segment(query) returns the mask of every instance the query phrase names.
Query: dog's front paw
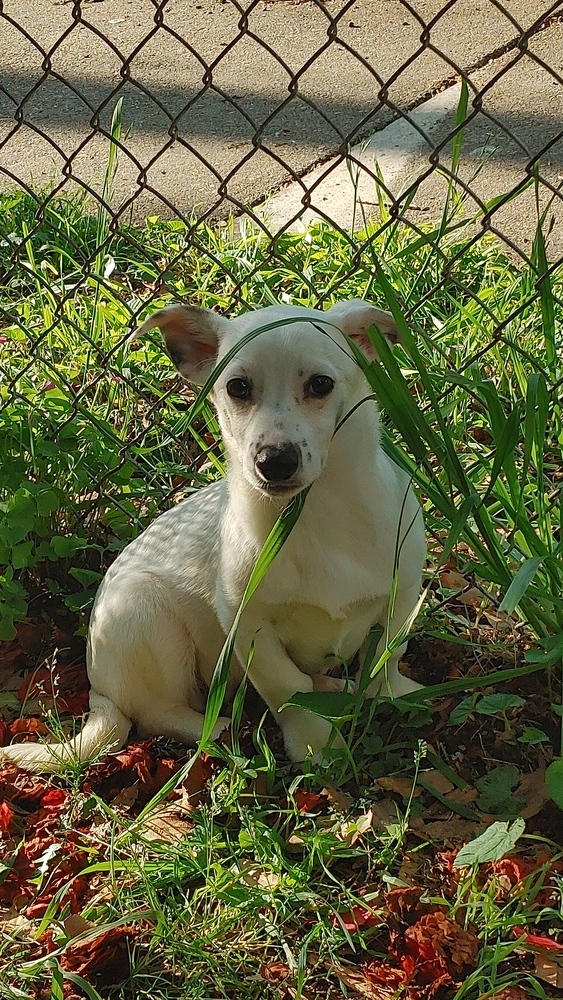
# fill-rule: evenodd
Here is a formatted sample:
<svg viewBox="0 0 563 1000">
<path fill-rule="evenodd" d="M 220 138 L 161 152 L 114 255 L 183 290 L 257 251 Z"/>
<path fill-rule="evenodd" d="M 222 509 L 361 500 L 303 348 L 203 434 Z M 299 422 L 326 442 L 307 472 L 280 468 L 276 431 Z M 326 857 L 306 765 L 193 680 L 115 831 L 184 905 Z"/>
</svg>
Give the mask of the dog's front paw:
<svg viewBox="0 0 563 1000">
<path fill-rule="evenodd" d="M 366 689 L 365 694 L 366 698 L 373 698 L 377 696 L 386 697 L 395 699 L 416 691 L 422 690 L 424 686 L 399 673 L 397 664 L 389 665 L 387 670 L 383 669 L 371 682 Z"/>
<path fill-rule="evenodd" d="M 283 710 L 279 717 L 279 721 L 282 729 L 286 750 L 291 760 L 295 762 L 300 762 L 311 756 L 315 759 L 319 758 L 323 749 L 330 745 L 332 747 L 342 747 L 343 741 L 339 734 L 335 732 L 330 722 L 304 710 L 296 708 L 288 708 Z"/>
<path fill-rule="evenodd" d="M 352 679 L 335 677 L 328 675 L 317 674 L 312 676 L 313 688 L 314 692 L 331 692 L 342 693 L 344 692 L 352 694 L 355 692 L 355 685 Z"/>
</svg>

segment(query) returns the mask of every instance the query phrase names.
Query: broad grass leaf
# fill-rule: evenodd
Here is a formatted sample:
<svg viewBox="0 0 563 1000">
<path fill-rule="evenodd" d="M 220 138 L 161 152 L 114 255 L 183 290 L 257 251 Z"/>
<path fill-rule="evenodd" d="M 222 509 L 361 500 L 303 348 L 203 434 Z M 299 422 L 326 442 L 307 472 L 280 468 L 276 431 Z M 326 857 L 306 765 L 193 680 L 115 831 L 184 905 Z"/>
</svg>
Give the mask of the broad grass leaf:
<svg viewBox="0 0 563 1000">
<path fill-rule="evenodd" d="M 462 152 L 462 148 L 465 132 L 464 127 L 468 114 L 469 90 L 467 82 L 464 78 L 460 86 L 460 96 L 456 110 L 455 123 L 456 132 L 452 141 L 450 169 L 450 174 L 453 176 L 457 174 Z"/>
<path fill-rule="evenodd" d="M 544 215 L 538 221 L 532 248 L 532 261 L 536 265 L 539 276 L 536 287 L 539 293 L 543 325 L 545 356 L 548 365 L 555 376 L 557 369 L 557 344 L 555 310 L 555 305 L 545 238 L 543 231 Z M 539 177 L 536 163 L 536 171 L 535 182 L 537 195 Z"/>
<path fill-rule="evenodd" d="M 542 558 L 531 558 L 525 560 L 520 567 L 508 589 L 498 610 L 510 614 L 513 612 L 520 602 L 543 560 Z"/>
<path fill-rule="evenodd" d="M 563 758 L 560 757 L 553 761 L 547 768 L 545 780 L 550 795 L 554 802 L 563 810 Z"/>
<path fill-rule="evenodd" d="M 553 664 L 563 659 L 563 632 L 560 632 L 555 635 L 549 636 L 540 641 L 544 649 L 530 649 L 525 654 L 525 659 L 528 663 L 539 664 L 546 666 Z"/>
<path fill-rule="evenodd" d="M 508 694 L 498 693 L 482 697 L 476 704 L 474 710 L 479 714 L 489 716 L 493 716 L 504 712 L 509 708 L 521 707 L 525 704 L 525 700 L 519 696 Z"/>
<path fill-rule="evenodd" d="M 492 861 L 497 861 L 512 850 L 525 830 L 525 820 L 519 817 L 511 824 L 504 822 L 495 822 L 476 838 L 464 846 L 458 853 L 453 863 L 454 868 L 467 867 Z"/>
<path fill-rule="evenodd" d="M 65 995 L 64 992 L 64 977 L 59 967 L 52 967 L 52 975 L 50 987 L 50 996 L 49 1000 L 64 1000 Z"/>
<path fill-rule="evenodd" d="M 454 708 L 450 714 L 450 721 L 452 725 L 460 725 L 467 721 L 474 709 L 475 705 L 476 696 L 475 694 L 465 698 Z"/>
<path fill-rule="evenodd" d="M 481 687 L 488 687 L 521 677 L 544 669 L 545 665 L 543 660 L 539 663 L 532 662 L 526 666 L 497 671 L 491 674 L 474 677 L 465 677 L 443 682 L 439 684 L 425 686 L 421 690 L 410 692 L 397 699 L 395 703 L 407 703 L 411 705 L 431 700 L 436 697 L 442 697 L 460 691 L 477 689 Z"/>
<path fill-rule="evenodd" d="M 5 708 L 12 712 L 19 711 L 20 705 L 17 696 L 12 692 L 7 691 L 5 692 L 0 692 L 0 708 Z"/>
<path fill-rule="evenodd" d="M 486 812 L 502 812 L 515 814 L 518 810 L 518 804 L 511 794 L 519 779 L 519 770 L 514 764 L 503 764 L 493 769 L 474 783 L 481 793 L 477 804 L 480 809 Z"/>
<path fill-rule="evenodd" d="M 351 718 L 355 707 L 361 704 L 361 697 L 345 693 L 329 692 L 297 692 L 288 700 L 287 705 L 301 708 L 330 721 L 339 721 Z"/>
<path fill-rule="evenodd" d="M 533 745 L 543 742 L 549 742 L 549 736 L 542 730 L 536 727 L 526 727 L 518 738 L 518 742 Z"/>
</svg>

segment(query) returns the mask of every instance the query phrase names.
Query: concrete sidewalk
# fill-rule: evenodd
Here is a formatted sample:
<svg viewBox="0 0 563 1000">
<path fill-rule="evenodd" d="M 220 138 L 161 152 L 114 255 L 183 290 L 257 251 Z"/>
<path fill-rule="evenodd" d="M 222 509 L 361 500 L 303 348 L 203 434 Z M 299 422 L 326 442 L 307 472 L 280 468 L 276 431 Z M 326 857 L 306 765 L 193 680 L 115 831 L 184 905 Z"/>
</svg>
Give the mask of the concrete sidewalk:
<svg viewBox="0 0 563 1000">
<path fill-rule="evenodd" d="M 460 0 L 439 17 L 444 1 L 417 0 L 418 18 L 399 0 L 326 0 L 324 11 L 317 3 L 258 2 L 242 17 L 233 0 L 170 0 L 158 9 L 148 0 L 106 0 L 81 4 L 81 17 L 75 18 L 75 5 L 57 0 L 5 0 L 0 18 L 0 186 L 71 184 L 73 179 L 100 194 L 109 143 L 96 124 L 106 129 L 118 96 L 123 98 L 123 119 L 127 131 L 114 190 L 114 204 L 138 221 L 149 213 L 164 215 L 197 213 L 220 217 L 255 203 L 333 154 L 344 143 L 377 133 L 368 151 L 357 151 L 372 169 L 375 153 L 394 195 L 414 177 L 429 170 L 433 144 L 445 142 L 439 161 L 448 162 L 447 140 L 457 102 L 457 92 L 448 89 L 458 68 L 477 68 L 470 77 L 478 91 L 488 84 L 482 110 L 466 130 L 463 176 L 468 178 L 485 157 L 487 163 L 471 186 L 482 199 L 505 192 L 521 179 L 526 164 L 553 141 L 540 166 L 547 181 L 556 187 L 562 171 L 563 74 L 563 0 L 504 0 L 505 16 L 491 0 Z M 504 211 L 502 224 L 529 246 L 534 220 L 528 196 L 519 198 L 517 215 Z M 351 221 L 334 184 L 314 187 L 313 203 L 347 226 Z M 297 184 L 268 207 L 273 225 L 284 225 L 305 194 Z M 433 174 L 418 191 L 415 208 L 429 218 L 440 209 L 440 180 Z M 512 19 L 524 29 L 537 25 L 527 52 L 504 52 L 520 32 Z M 434 93 L 434 102 L 417 109 L 414 126 L 400 122 L 381 132 L 401 111 L 415 106 Z M 374 200 L 372 176 L 366 174 L 359 190 L 367 211 Z M 305 180 L 306 189 L 327 173 L 327 164 Z M 496 82 L 497 72 L 513 64 Z M 384 103 L 377 98 L 385 84 Z M 560 77 L 551 76 L 541 60 Z"/>
<path fill-rule="evenodd" d="M 540 62 L 563 67 L 563 23 L 556 23 L 535 37 L 530 47 L 538 61 L 526 58 L 511 66 L 515 58 L 513 52 L 493 60 L 470 74 L 469 121 L 463 131 L 462 153 L 456 173 L 466 188 L 457 187 L 464 197 L 464 215 L 481 217 L 492 200 L 506 194 L 506 203 L 493 206 L 486 227 L 507 241 L 509 250 L 516 257 L 530 252 L 539 214 L 546 209 L 553 224 L 548 238 L 548 257 L 553 262 L 563 256 L 563 199 L 559 193 L 563 180 L 563 87 L 544 70 Z M 286 187 L 255 209 L 274 233 L 289 222 L 291 229 L 327 215 L 344 229 L 360 228 L 376 208 L 378 186 L 387 204 L 402 200 L 414 185 L 417 193 L 406 216 L 416 223 L 439 219 L 447 192 L 448 176 L 435 167 L 449 168 L 461 90 L 460 84 L 454 84 L 354 147 L 346 161 L 341 157 L 332 158 Z M 532 171 L 538 153 L 548 147 L 537 161 L 540 183 L 520 190 Z M 473 231 L 483 231 L 479 221 Z"/>
</svg>

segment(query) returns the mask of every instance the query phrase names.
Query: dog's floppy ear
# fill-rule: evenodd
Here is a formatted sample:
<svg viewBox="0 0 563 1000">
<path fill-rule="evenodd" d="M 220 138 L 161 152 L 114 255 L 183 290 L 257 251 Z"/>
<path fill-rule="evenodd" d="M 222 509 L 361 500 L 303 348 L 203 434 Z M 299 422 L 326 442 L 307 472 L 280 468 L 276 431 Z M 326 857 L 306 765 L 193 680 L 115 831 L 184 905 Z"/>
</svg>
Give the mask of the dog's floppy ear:
<svg viewBox="0 0 563 1000">
<path fill-rule="evenodd" d="M 216 362 L 220 337 L 227 327 L 229 321 L 209 310 L 194 306 L 172 304 L 152 314 L 135 333 L 137 337 L 156 327 L 160 328 L 170 357 L 180 372 L 191 382 L 197 385 L 203 385 L 213 369 Z"/>
<path fill-rule="evenodd" d="M 369 360 L 373 360 L 378 355 L 367 333 L 369 327 L 375 325 L 390 343 L 395 344 L 401 339 L 393 315 L 361 299 L 355 299 L 350 301 L 338 303 L 327 312 L 326 316 L 353 341 Z"/>
</svg>

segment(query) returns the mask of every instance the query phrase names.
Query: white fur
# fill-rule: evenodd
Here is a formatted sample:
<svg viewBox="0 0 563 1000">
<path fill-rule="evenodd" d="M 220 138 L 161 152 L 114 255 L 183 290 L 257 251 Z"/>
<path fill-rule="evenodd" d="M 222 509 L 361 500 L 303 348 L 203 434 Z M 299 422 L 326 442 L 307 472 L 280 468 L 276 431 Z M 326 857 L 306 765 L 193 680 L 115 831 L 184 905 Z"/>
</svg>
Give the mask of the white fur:
<svg viewBox="0 0 563 1000">
<path fill-rule="evenodd" d="M 84 759 L 100 748 L 123 745 L 132 721 L 143 734 L 165 735 L 193 744 L 201 735 L 207 686 L 254 563 L 270 529 L 291 496 L 311 485 L 300 519 L 242 615 L 231 672 L 231 691 L 240 678 L 251 644 L 255 645 L 248 676 L 279 722 L 290 758 L 302 761 L 310 749 L 318 753 L 331 738 L 330 723 L 296 708 L 279 709 L 296 692 L 336 688 L 340 682 L 325 675 L 340 658 L 348 659 L 360 648 L 373 624 L 385 624 L 397 545 L 401 543 L 398 586 L 391 633 L 395 633 L 417 602 L 425 550 L 422 515 L 405 475 L 388 458 L 380 445 L 378 412 L 373 401 L 363 402 L 335 434 L 336 425 L 371 391 L 341 330 L 369 355 L 372 349 L 365 330 L 374 323 L 394 340 L 396 331 L 390 315 L 357 300 L 337 305 L 327 312 L 283 306 L 247 313 L 230 322 L 205 310 L 173 305 L 149 318 L 140 332 L 160 325 L 173 359 L 190 380 L 202 383 L 216 365 L 245 334 L 266 324 L 279 324 L 239 349 L 215 383 L 213 397 L 227 450 L 227 478 L 209 486 L 162 515 L 117 558 L 100 587 L 91 618 L 88 645 L 91 713 L 82 732 L 70 745 L 25 744 L 2 749 L 0 754 L 31 770 L 57 770 L 73 753 Z M 267 484 L 257 468 L 256 456 L 264 446 L 281 447 L 290 441 L 301 455 L 298 469 L 288 482 Z M 397 696 L 418 686 L 398 673 L 398 654 L 389 664 L 384 692 Z M 233 377 L 252 381 L 252 401 L 232 400 L 225 387 Z M 335 388 L 324 398 L 311 398 L 308 379 L 317 374 L 331 376 Z M 382 686 L 379 677 L 367 690 L 370 697 Z M 217 734 L 230 723 L 224 717 L 217 724 Z"/>
</svg>

